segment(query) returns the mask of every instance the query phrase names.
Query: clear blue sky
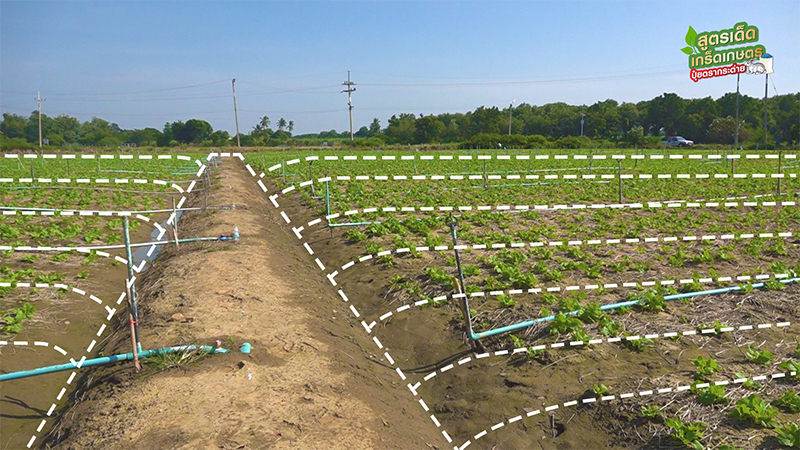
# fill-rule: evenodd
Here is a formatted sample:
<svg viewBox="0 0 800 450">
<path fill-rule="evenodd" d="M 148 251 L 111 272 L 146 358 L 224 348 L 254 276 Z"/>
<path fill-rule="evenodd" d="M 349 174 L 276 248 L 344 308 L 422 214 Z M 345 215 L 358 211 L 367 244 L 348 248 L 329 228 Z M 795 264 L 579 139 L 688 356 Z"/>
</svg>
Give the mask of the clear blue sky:
<svg viewBox="0 0 800 450">
<path fill-rule="evenodd" d="M 348 128 L 346 96 L 339 91 L 349 69 L 358 88 L 353 97 L 355 129 L 378 117 L 384 127 L 392 114 L 404 112 L 419 113 L 463 112 L 482 105 L 505 107 L 513 100 L 538 105 L 557 101 L 587 105 L 610 98 L 635 102 L 673 91 L 683 97 L 717 97 L 736 89 L 734 76 L 693 82 L 689 79 L 687 57 L 680 51 L 689 25 L 698 32 L 726 29 L 743 20 L 760 28 L 760 42 L 775 58 L 775 73 L 771 76 L 770 95 L 800 92 L 800 0 L 701 1 L 417 2 L 69 2 L 4 1 L 0 1 L 0 111 L 26 115 L 37 106 L 33 98 L 41 90 L 47 115 L 69 114 L 85 121 L 96 115 L 126 128 L 163 127 L 164 122 L 197 118 L 208 120 L 215 129 L 234 131 L 230 78 L 236 78 L 240 128 L 245 133 L 266 113 L 274 123 L 281 117 L 295 121 L 295 134 Z M 742 76 L 742 93 L 758 97 L 764 96 L 764 77 Z"/>
</svg>

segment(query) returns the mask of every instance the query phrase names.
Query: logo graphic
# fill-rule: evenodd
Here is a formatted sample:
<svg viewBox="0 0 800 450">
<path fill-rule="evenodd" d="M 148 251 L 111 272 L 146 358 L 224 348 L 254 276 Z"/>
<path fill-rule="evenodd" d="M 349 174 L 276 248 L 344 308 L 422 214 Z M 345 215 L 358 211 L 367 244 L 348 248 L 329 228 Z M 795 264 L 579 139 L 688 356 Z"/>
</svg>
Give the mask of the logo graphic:
<svg viewBox="0 0 800 450">
<path fill-rule="evenodd" d="M 766 53 L 765 47 L 760 44 L 730 48 L 719 48 L 735 45 L 753 43 L 758 41 L 759 31 L 757 27 L 740 22 L 730 29 L 698 33 L 690 26 L 685 37 L 685 41 L 688 46 L 680 50 L 688 56 L 691 79 L 696 82 L 700 79 L 743 73 L 752 74 L 768 74 L 773 73 L 773 57 Z"/>
</svg>

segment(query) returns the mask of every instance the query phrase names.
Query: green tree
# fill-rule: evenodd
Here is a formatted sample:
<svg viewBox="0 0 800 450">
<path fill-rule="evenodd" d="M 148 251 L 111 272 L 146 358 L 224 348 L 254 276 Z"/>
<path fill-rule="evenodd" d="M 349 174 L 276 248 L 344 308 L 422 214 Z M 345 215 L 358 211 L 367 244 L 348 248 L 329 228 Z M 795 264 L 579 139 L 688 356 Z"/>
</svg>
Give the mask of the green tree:
<svg viewBox="0 0 800 450">
<path fill-rule="evenodd" d="M 52 133 L 60 135 L 65 143 L 77 143 L 81 132 L 81 122 L 76 118 L 64 114 L 57 116 L 54 120 Z"/>
<path fill-rule="evenodd" d="M 14 114 L 3 113 L 3 119 L 0 123 L 0 132 L 2 132 L 6 138 L 10 139 L 17 138 L 25 138 L 26 119 L 22 116 Z"/>
<path fill-rule="evenodd" d="M 436 116 L 430 115 L 416 120 L 415 123 L 415 129 L 414 139 L 416 143 L 427 143 L 440 142 L 442 134 L 445 132 L 445 126 Z"/>
<path fill-rule="evenodd" d="M 685 109 L 685 102 L 677 94 L 671 93 L 666 93 L 661 96 L 655 98 L 651 100 L 647 114 L 647 121 L 650 129 L 653 134 L 658 134 L 659 130 L 663 128 L 665 133 L 669 136 L 679 132 L 679 125 L 684 117 Z"/>
<path fill-rule="evenodd" d="M 380 121 L 378 118 L 374 118 L 368 129 L 368 137 L 372 137 L 376 136 L 381 133 L 381 128 Z"/>
<path fill-rule="evenodd" d="M 507 119 L 497 107 L 487 108 L 483 106 L 477 108 L 474 112 L 468 114 L 470 121 L 468 129 L 471 136 L 480 133 L 495 134 L 499 134 L 506 130 L 507 132 Z"/>
<path fill-rule="evenodd" d="M 412 114 L 402 113 L 399 117 L 394 115 L 389 119 L 389 123 L 385 131 L 385 135 L 389 138 L 391 142 L 403 144 L 408 144 L 413 143 L 416 131 L 415 116 Z"/>
<path fill-rule="evenodd" d="M 637 125 L 630 129 L 627 134 L 627 138 L 628 142 L 636 148 L 640 145 L 645 143 L 644 133 L 644 129 L 641 125 Z"/>
<path fill-rule="evenodd" d="M 723 118 L 717 118 L 713 120 L 709 127 L 707 134 L 707 142 L 732 145 L 733 144 L 736 131 L 736 123 L 734 118 L 730 116 Z M 749 127 L 742 121 L 740 121 L 739 136 L 739 142 L 743 143 L 748 140 L 750 133 Z"/>
<path fill-rule="evenodd" d="M 213 131 L 212 127 L 207 121 L 196 119 L 190 119 L 176 132 L 174 132 L 175 138 L 179 143 L 192 143 L 197 144 L 209 138 Z"/>
<path fill-rule="evenodd" d="M 639 125 L 640 113 L 635 103 L 626 102 L 619 106 L 620 122 L 620 127 L 623 134 L 625 136 L 632 127 Z"/>
<path fill-rule="evenodd" d="M 105 138 L 110 137 L 116 137 L 116 139 L 122 141 L 119 137 L 119 127 L 115 124 L 111 124 L 104 120 L 94 116 L 91 121 L 84 122 L 80 129 L 78 140 L 79 143 L 85 145 L 103 145 L 99 143 Z M 104 141 L 107 143 L 112 143 L 117 141 Z"/>
<path fill-rule="evenodd" d="M 354 134 L 355 137 L 364 138 L 369 137 L 369 129 L 365 126 L 363 126 L 357 130 Z"/>
<path fill-rule="evenodd" d="M 222 130 L 217 130 L 212 133 L 210 137 L 213 146 L 219 147 L 228 145 L 230 139 L 229 132 Z"/>
</svg>

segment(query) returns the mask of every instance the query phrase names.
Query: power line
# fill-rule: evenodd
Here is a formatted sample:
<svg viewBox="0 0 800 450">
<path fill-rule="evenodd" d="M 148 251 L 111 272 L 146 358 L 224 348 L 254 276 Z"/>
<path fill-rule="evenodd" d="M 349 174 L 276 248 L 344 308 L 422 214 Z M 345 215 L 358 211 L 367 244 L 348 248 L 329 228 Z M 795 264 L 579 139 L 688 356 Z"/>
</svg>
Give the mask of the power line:
<svg viewBox="0 0 800 450">
<path fill-rule="evenodd" d="M 254 110 L 247 110 L 243 109 L 239 111 L 246 112 L 262 114 L 282 115 L 295 114 L 316 114 L 335 113 L 339 113 L 347 109 L 338 109 L 328 110 L 306 111 L 276 111 Z"/>
<path fill-rule="evenodd" d="M 60 99 L 61 101 L 78 102 L 122 102 L 126 101 L 135 102 L 165 101 L 184 100 L 198 100 L 209 99 L 226 98 L 228 94 L 214 94 L 212 95 L 178 96 L 170 97 L 127 98 L 86 98 Z M 338 85 L 326 85 L 302 88 L 277 89 L 269 91 L 260 92 L 240 93 L 239 96 L 252 96 L 285 93 L 307 92 L 322 89 L 330 89 L 338 87 Z M 0 91 L 2 93 L 23 94 L 14 92 L 4 91 Z M 318 93 L 319 94 L 330 94 L 334 92 Z"/>
<path fill-rule="evenodd" d="M 339 72 L 326 72 L 328 73 L 315 74 L 299 76 L 291 77 L 279 78 L 270 80 L 269 83 L 279 82 L 280 81 L 304 79 L 310 78 L 321 77 L 326 77 L 335 75 Z M 251 84 L 257 86 L 266 87 L 270 88 L 273 87 L 263 82 L 247 81 L 240 81 L 241 84 Z"/>
<path fill-rule="evenodd" d="M 87 115 L 97 117 L 103 116 L 120 117 L 153 117 L 157 118 L 162 117 L 187 116 L 205 114 L 213 114 L 230 113 L 230 110 L 203 111 L 177 112 L 173 113 L 147 114 L 123 114 L 103 112 L 87 112 L 61 111 L 59 114 L 74 116 L 85 116 Z M 0 110 L 21 111 L 28 111 L 27 109 L 17 108 L 11 108 L 3 106 Z"/>
<path fill-rule="evenodd" d="M 555 84 L 594 81 L 613 79 L 636 78 L 660 75 L 673 75 L 685 72 L 683 71 L 667 71 L 663 72 L 656 72 L 627 75 L 623 75 L 596 77 L 592 77 L 561 79 L 552 79 L 532 81 L 487 82 L 475 83 L 360 83 L 364 86 L 397 87 L 456 87 L 501 86 L 529 85 L 546 84 Z"/>
<path fill-rule="evenodd" d="M 138 91 L 127 92 L 109 93 L 95 93 L 63 94 L 54 93 L 56 94 L 49 94 L 54 97 L 91 97 L 110 96 L 133 95 L 145 93 L 154 93 L 188 89 L 218 84 L 228 81 L 226 80 L 219 80 L 219 81 L 190 85 L 168 88 L 152 90 Z M 0 91 L 0 93 L 13 94 L 22 94 L 27 95 L 30 93 L 22 92 Z"/>
<path fill-rule="evenodd" d="M 444 79 L 465 80 L 535 80 L 545 78 L 541 76 L 521 77 L 474 77 L 452 76 L 415 75 L 404 75 L 370 72 L 358 72 L 362 74 L 391 77 L 406 78 Z M 647 70 L 673 69 L 685 66 L 680 64 L 672 64 L 672 65 L 635 69 L 629 69 L 606 72 L 597 72 L 573 75 L 576 77 L 595 76 L 603 75 L 622 74 L 628 72 Z"/>
</svg>

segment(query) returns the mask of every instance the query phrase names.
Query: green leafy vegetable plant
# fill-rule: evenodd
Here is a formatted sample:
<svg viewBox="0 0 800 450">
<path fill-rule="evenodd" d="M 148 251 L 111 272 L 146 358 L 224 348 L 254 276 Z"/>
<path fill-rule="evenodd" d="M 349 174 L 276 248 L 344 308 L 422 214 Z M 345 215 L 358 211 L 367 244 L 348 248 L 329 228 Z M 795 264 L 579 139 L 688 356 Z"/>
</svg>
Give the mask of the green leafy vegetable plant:
<svg viewBox="0 0 800 450">
<path fill-rule="evenodd" d="M 780 369 L 784 370 L 788 378 L 795 380 L 800 380 L 800 365 L 797 361 L 791 360 L 787 360 L 777 365 Z M 794 375 L 791 373 L 794 372 Z"/>
<path fill-rule="evenodd" d="M 623 337 L 622 341 L 625 346 L 637 352 L 642 352 L 647 344 L 652 343 L 652 339 L 640 337 L 637 339 L 627 339 L 630 335 L 626 333 L 623 333 Z"/>
<path fill-rule="evenodd" d="M 548 327 L 550 334 L 566 334 L 582 328 L 582 324 L 581 320 L 573 316 L 568 316 L 562 313 L 558 313 Z"/>
<path fill-rule="evenodd" d="M 602 384 L 595 384 L 593 387 L 593 391 L 595 395 L 595 396 L 600 397 L 605 396 L 608 392 L 608 387 Z"/>
<path fill-rule="evenodd" d="M 648 406 L 641 406 L 641 413 L 642 417 L 653 420 L 660 416 L 661 408 L 657 405 L 652 405 Z"/>
<path fill-rule="evenodd" d="M 784 408 L 791 413 L 796 413 L 800 412 L 800 396 L 796 393 L 792 391 L 787 391 L 777 400 L 773 401 L 773 405 Z"/>
<path fill-rule="evenodd" d="M 695 394 L 697 396 L 698 402 L 704 405 L 709 405 L 722 403 L 726 403 L 729 401 L 725 396 L 725 391 L 723 386 L 711 386 L 704 388 L 693 388 L 692 390 Z"/>
<path fill-rule="evenodd" d="M 763 384 L 760 383 L 751 379 L 748 379 L 741 384 L 747 389 L 757 390 L 763 388 Z M 747 378 L 746 376 L 740 373 L 735 373 L 735 377 L 740 379 L 743 378 Z"/>
<path fill-rule="evenodd" d="M 704 379 L 718 371 L 720 369 L 715 359 L 708 359 L 700 356 L 691 362 L 697 369 L 695 375 L 695 379 Z"/>
<path fill-rule="evenodd" d="M 703 422 L 684 423 L 680 418 L 667 418 L 665 424 L 674 431 L 670 436 L 675 440 L 683 444 L 687 447 L 698 450 L 703 450 L 703 446 L 700 441 L 705 437 L 702 432 L 707 426 L 707 424 Z"/>
<path fill-rule="evenodd" d="M 23 321 L 32 317 L 35 312 L 35 307 L 29 303 L 25 303 L 22 307 L 9 310 L 4 313 L 0 318 L 0 325 L 2 325 L 0 332 L 5 333 L 17 333 L 21 331 L 21 325 Z"/>
<path fill-rule="evenodd" d="M 762 399 L 756 394 L 751 395 L 736 402 L 736 406 L 729 414 L 732 418 L 750 423 L 751 425 L 769 428 L 774 428 L 778 426 L 778 422 L 773 418 L 777 415 L 778 410 Z"/>
<path fill-rule="evenodd" d="M 759 350 L 749 345 L 748 346 L 745 352 L 747 360 L 752 363 L 763 365 L 769 365 L 774 357 L 772 353 L 767 350 Z"/>
<path fill-rule="evenodd" d="M 507 295 L 503 294 L 501 294 L 496 297 L 500 304 L 500 306 L 505 308 L 510 307 L 514 307 L 516 304 L 515 300 L 511 297 Z"/>
<path fill-rule="evenodd" d="M 787 423 L 777 429 L 777 439 L 781 445 L 791 448 L 800 448 L 800 425 L 793 423 Z"/>
</svg>

